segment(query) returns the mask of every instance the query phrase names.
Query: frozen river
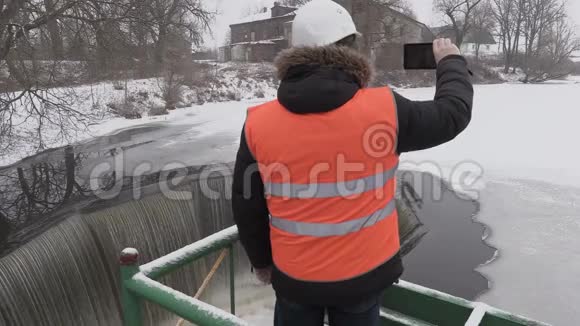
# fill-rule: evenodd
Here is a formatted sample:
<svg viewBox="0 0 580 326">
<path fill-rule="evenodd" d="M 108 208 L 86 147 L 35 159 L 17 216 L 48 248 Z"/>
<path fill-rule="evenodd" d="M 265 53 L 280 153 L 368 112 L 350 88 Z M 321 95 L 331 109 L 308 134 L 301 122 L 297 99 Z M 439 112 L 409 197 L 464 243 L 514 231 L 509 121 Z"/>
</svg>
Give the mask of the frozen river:
<svg viewBox="0 0 580 326">
<path fill-rule="evenodd" d="M 491 282 L 491 289 L 480 296 L 479 300 L 501 308 L 558 325 L 574 325 L 580 323 L 580 280 L 577 276 L 580 272 L 580 156 L 575 143 L 580 137 L 578 99 L 580 84 L 572 82 L 555 82 L 542 85 L 503 84 L 476 87 L 475 105 L 472 123 L 468 129 L 453 142 L 435 149 L 403 155 L 403 167 L 427 170 L 448 180 L 471 197 L 476 197 L 482 206 L 476 220 L 488 226 L 487 243 L 499 249 L 498 257 L 492 262 L 477 269 Z M 132 121 L 132 126 L 147 123 L 160 123 L 172 126 L 176 134 L 171 140 L 150 144 L 146 152 L 137 147 L 140 153 L 153 153 L 160 149 L 158 164 L 180 162 L 187 165 L 210 161 L 223 163 L 233 157 L 245 115 L 245 108 L 258 102 L 237 102 L 214 104 L 175 111 L 168 117 L 160 120 Z M 204 137 L 215 144 L 203 155 L 191 156 L 184 146 L 191 137 Z M 429 99 L 435 93 L 433 88 L 400 90 L 402 94 L 414 99 Z M 462 256 L 451 251 L 442 253 L 441 261 L 459 260 Z M 99 127 L 104 130 L 120 128 L 120 121 L 113 121 Z M 444 271 L 446 267 L 434 260 L 424 266 Z M 256 320 L 269 320 L 268 316 L 258 316 Z M 479 177 L 475 182 L 465 176 Z"/>
<path fill-rule="evenodd" d="M 435 149 L 403 155 L 402 168 L 428 171 L 447 180 L 466 196 L 464 200 L 477 199 L 481 207 L 474 219 L 487 226 L 486 242 L 499 250 L 495 260 L 475 269 L 490 281 L 491 289 L 479 295 L 478 299 L 496 307 L 558 325 L 576 325 L 580 324 L 580 225 L 580 154 L 575 143 L 580 136 L 578 103 L 580 83 L 560 82 L 541 85 L 504 84 L 476 87 L 475 107 L 471 127 L 453 142 Z M 92 127 L 97 134 L 107 136 L 84 141 L 80 146 L 87 151 L 123 150 L 122 168 L 126 175 L 136 174 L 143 169 L 142 162 L 149 162 L 148 171 L 202 164 L 233 161 L 247 107 L 257 103 L 248 101 L 211 104 L 173 111 L 169 116 L 128 121 L 117 119 Z M 408 264 L 422 264 L 426 270 L 437 271 L 432 275 L 453 274 L 453 261 L 470 259 L 469 252 L 439 249 L 439 257 L 408 257 Z M 246 317 L 257 324 L 271 325 L 272 300 L 270 289 L 260 288 L 263 298 L 245 307 Z M 400 90 L 402 94 L 414 99 L 428 99 L 434 95 L 434 88 Z M 428 285 L 452 286 L 434 277 Z M 86 174 L 93 170 L 95 166 L 84 166 Z M 436 197 L 433 201 L 433 213 L 438 209 Z M 432 218 L 445 219 L 445 215 L 434 214 Z M 453 244 L 441 243 L 441 249 Z M 204 145 L 192 148 L 191 143 Z M 414 279 L 410 272 L 406 277 Z"/>
</svg>

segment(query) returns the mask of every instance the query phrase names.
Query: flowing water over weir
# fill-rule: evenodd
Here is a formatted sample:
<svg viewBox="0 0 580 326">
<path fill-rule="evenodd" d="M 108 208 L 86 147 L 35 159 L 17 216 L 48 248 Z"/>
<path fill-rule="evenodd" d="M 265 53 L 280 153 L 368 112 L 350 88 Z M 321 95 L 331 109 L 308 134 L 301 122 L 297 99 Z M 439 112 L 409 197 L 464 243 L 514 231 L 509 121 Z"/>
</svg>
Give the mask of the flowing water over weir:
<svg viewBox="0 0 580 326">
<path fill-rule="evenodd" d="M 144 198 L 132 201 L 133 191 L 126 191 L 114 201 L 99 202 L 79 211 L 26 244 L 0 259 L 0 325 L 121 325 L 119 294 L 119 272 L 118 255 L 125 246 L 139 248 L 141 264 L 173 251 L 231 225 L 233 221 L 228 196 L 232 176 L 208 178 L 205 182 L 198 182 L 199 178 L 191 177 L 171 192 L 171 199 L 159 192 L 159 186 L 155 185 L 143 190 Z M 181 270 L 160 281 L 187 294 L 193 294 L 207 274 L 216 257 L 211 257 Z M 144 310 L 151 325 L 155 325 L 174 318 L 160 309 L 149 306 Z M 222 194 L 219 198 L 209 199 L 203 194 L 202 185 Z M 242 250 L 237 250 L 239 266 L 245 264 Z"/>
<path fill-rule="evenodd" d="M 53 210 L 37 211 L 42 201 L 37 201 L 17 217 L 25 216 L 32 220 L 19 223 L 12 221 L 3 254 L 0 247 L 0 325 L 20 326 L 37 325 L 121 325 L 121 308 L 119 298 L 119 272 L 118 255 L 123 248 L 132 247 L 139 249 L 141 264 L 176 250 L 233 224 L 230 200 L 231 177 L 231 165 L 221 165 L 212 167 L 185 168 L 188 175 L 175 186 L 173 181 L 158 182 L 159 174 L 141 179 L 143 187 L 133 188 L 134 180 L 123 180 L 124 187 L 120 194 L 109 200 L 96 200 L 80 196 L 84 183 L 79 182 L 72 186 L 64 186 L 62 191 L 70 204 L 53 206 Z M 417 197 L 405 182 L 400 182 L 399 204 L 404 250 L 420 256 L 436 255 L 425 241 L 430 230 L 438 230 L 434 220 L 428 228 L 421 221 L 429 217 L 422 207 L 429 204 Z M 193 295 L 209 271 L 218 253 L 163 278 L 161 282 L 187 294 Z M 228 268 L 222 265 L 203 299 L 224 308 L 228 307 L 227 299 L 220 295 L 227 285 Z M 493 256 L 493 251 L 481 243 L 481 231 L 477 226 L 474 239 L 462 239 L 458 246 L 475 251 L 474 255 L 481 264 Z M 147 325 L 175 325 L 176 317 L 147 303 L 144 312 Z M 242 249 L 238 246 L 236 250 L 236 277 L 248 280 L 249 264 Z M 53 197 L 37 195 L 45 191 L 56 197 L 56 190 L 48 186 L 35 188 L 32 181 L 24 185 L 20 177 L 19 187 L 26 188 L 26 193 L 45 198 Z M 424 266 L 416 266 L 411 262 L 407 268 L 415 271 L 411 274 L 421 282 L 420 271 Z M 454 274 L 444 278 L 466 283 L 474 281 L 471 275 L 459 280 Z M 475 295 L 487 287 L 477 284 L 465 296 Z M 51 184 L 68 183 L 61 173 L 54 173 L 56 181 Z M 0 202 L 3 212 L 15 212 L 15 205 L 7 206 Z M 251 295 L 246 297 L 238 296 L 238 304 L 253 300 Z M 247 283 L 237 282 L 237 290 L 249 287 Z M 452 207 L 458 203 L 456 198 L 447 198 Z M 471 273 L 478 263 L 463 268 Z M 454 216 L 468 222 L 470 216 Z M 8 192 L 3 188 L 2 198 L 6 200 Z M 473 223 L 467 223 L 462 228 L 472 228 Z M 0 177 L 11 174 L 1 170 Z M 27 180 L 38 180 L 28 175 Z M 26 174 L 13 172 L 21 177 Z M 19 196 L 13 196 L 15 204 Z"/>
</svg>

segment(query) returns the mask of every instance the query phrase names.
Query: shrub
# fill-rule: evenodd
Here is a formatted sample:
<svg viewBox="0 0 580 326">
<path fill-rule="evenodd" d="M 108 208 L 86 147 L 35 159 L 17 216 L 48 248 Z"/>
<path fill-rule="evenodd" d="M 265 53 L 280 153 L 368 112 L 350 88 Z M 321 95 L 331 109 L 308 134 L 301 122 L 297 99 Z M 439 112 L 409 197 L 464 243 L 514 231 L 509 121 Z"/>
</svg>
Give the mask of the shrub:
<svg viewBox="0 0 580 326">
<path fill-rule="evenodd" d="M 124 90 L 125 88 L 124 82 L 119 80 L 115 80 L 117 81 L 113 81 L 113 88 L 116 90 Z"/>
<path fill-rule="evenodd" d="M 161 105 L 157 104 L 152 104 L 149 108 L 149 113 L 148 111 L 149 116 L 158 116 L 165 115 L 169 113 L 166 107 L 166 106 Z"/>
<path fill-rule="evenodd" d="M 261 99 L 265 97 L 265 95 L 263 91 L 264 90 L 259 89 L 254 92 L 254 96 Z"/>
<path fill-rule="evenodd" d="M 134 103 L 128 101 L 124 101 L 121 103 L 108 103 L 107 106 L 113 114 L 123 117 L 127 119 L 138 119 L 142 117 L 141 113 L 137 109 Z"/>
<path fill-rule="evenodd" d="M 182 77 L 173 72 L 167 72 L 160 87 L 162 93 L 162 97 L 165 102 L 165 110 L 175 110 L 177 103 L 181 100 L 182 92 L 183 81 Z"/>
</svg>

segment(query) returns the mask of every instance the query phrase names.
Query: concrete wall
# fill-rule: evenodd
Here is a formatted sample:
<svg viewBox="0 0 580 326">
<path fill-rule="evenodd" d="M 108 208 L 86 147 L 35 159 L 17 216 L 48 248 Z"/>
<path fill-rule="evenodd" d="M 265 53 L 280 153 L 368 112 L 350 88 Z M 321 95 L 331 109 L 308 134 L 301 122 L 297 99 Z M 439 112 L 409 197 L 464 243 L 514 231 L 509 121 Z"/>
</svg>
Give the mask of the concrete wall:
<svg viewBox="0 0 580 326">
<path fill-rule="evenodd" d="M 284 23 L 294 20 L 294 16 L 284 16 L 267 20 L 259 21 L 237 25 L 233 25 L 231 28 L 232 44 L 243 42 L 250 42 L 255 41 L 275 39 L 284 37 Z"/>
<path fill-rule="evenodd" d="M 232 59 L 231 47 L 229 46 L 223 46 L 225 47 L 220 47 L 218 53 L 218 61 L 223 62 L 231 61 Z"/>
<path fill-rule="evenodd" d="M 282 41 L 270 44 L 237 44 L 232 46 L 231 51 L 231 61 L 252 62 L 272 62 L 276 56 L 279 52 L 287 47 L 287 42 Z"/>
</svg>

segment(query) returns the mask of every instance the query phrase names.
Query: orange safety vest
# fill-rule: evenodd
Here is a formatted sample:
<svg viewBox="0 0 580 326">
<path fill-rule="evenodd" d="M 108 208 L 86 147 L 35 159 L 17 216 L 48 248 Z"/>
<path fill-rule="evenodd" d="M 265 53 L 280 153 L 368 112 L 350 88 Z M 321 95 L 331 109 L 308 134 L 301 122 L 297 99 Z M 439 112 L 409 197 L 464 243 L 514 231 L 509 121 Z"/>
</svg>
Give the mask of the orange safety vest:
<svg viewBox="0 0 580 326">
<path fill-rule="evenodd" d="M 351 279 L 369 272 L 385 263 L 398 253 L 400 245 L 395 197 L 396 182 L 395 173 L 400 159 L 396 153 L 397 133 L 397 116 L 394 96 L 389 88 L 361 89 L 352 99 L 341 107 L 329 112 L 317 114 L 295 114 L 285 109 L 277 100 L 249 109 L 245 127 L 246 141 L 258 164 L 259 171 L 264 184 L 270 216 L 270 236 L 274 263 L 280 271 L 295 279 L 313 282 L 331 282 Z"/>
</svg>

